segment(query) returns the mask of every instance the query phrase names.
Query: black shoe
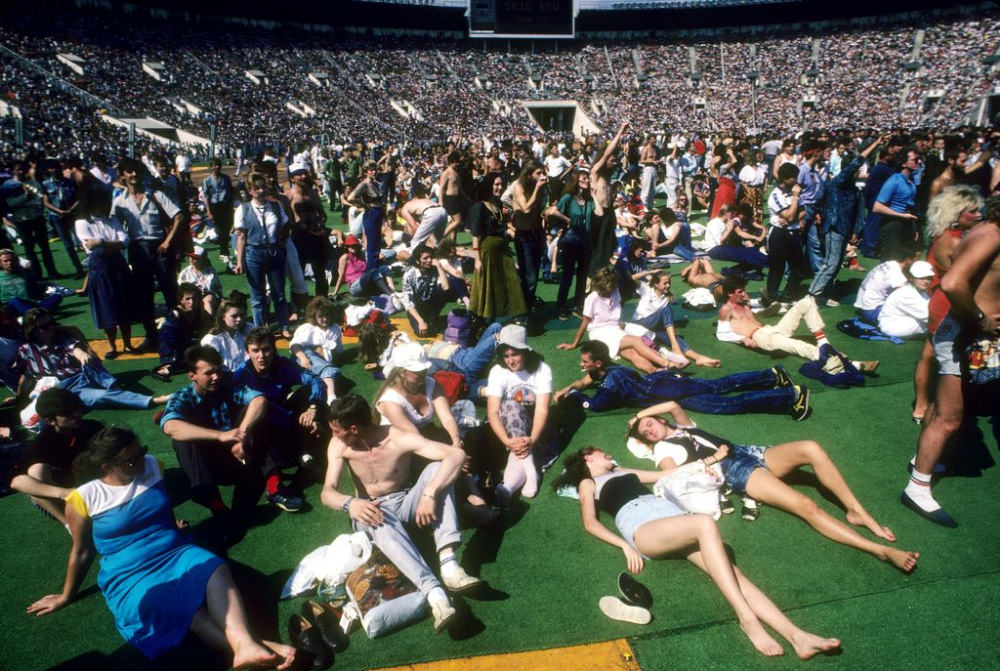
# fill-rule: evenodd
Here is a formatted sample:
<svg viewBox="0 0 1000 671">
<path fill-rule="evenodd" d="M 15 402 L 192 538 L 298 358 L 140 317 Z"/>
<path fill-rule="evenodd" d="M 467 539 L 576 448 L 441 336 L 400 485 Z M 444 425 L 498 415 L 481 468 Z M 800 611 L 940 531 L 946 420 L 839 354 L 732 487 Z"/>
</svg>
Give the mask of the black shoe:
<svg viewBox="0 0 1000 671">
<path fill-rule="evenodd" d="M 794 382 L 784 367 L 780 365 L 773 367 L 772 370 L 776 376 L 775 388 L 790 387 L 796 386 Z"/>
<path fill-rule="evenodd" d="M 290 642 L 294 647 L 304 651 L 312 656 L 312 661 L 309 668 L 318 670 L 327 669 L 334 663 L 334 655 L 325 645 L 319 630 L 313 626 L 300 614 L 291 614 L 288 623 L 288 631 Z"/>
<path fill-rule="evenodd" d="M 322 604 L 312 600 L 308 600 L 302 606 L 301 612 L 304 618 L 320 632 L 323 642 L 331 652 L 336 653 L 345 651 L 350 643 L 346 634 L 340 626 L 338 616 L 328 604 Z"/>
<path fill-rule="evenodd" d="M 792 406 L 791 411 L 792 417 L 796 422 L 803 421 L 809 417 L 811 413 L 810 400 L 810 394 L 809 389 L 803 386 L 793 386 L 797 393 L 796 399 Z"/>
<path fill-rule="evenodd" d="M 720 496 L 720 512 L 723 514 L 732 514 L 735 510 L 734 506 L 730 499 L 724 496 Z"/>
<path fill-rule="evenodd" d="M 295 513 L 300 511 L 304 503 L 301 497 L 286 494 L 279 491 L 274 494 L 268 494 L 267 498 L 268 502 L 286 512 Z"/>
<path fill-rule="evenodd" d="M 903 491 L 900 498 L 902 504 L 926 519 L 937 524 L 950 528 L 956 528 L 959 524 L 942 508 L 932 511 L 927 511 L 922 508 Z"/>
<path fill-rule="evenodd" d="M 643 608 L 648 609 L 652 606 L 653 600 L 651 592 L 642 584 L 641 584 L 627 573 L 623 572 L 619 574 L 617 581 L 618 589 L 620 594 L 626 603 Z"/>
<path fill-rule="evenodd" d="M 560 310 L 557 317 L 559 321 L 568 321 L 571 316 L 570 312 L 567 310 Z"/>
<path fill-rule="evenodd" d="M 162 382 L 168 383 L 171 381 L 171 377 L 169 374 L 161 372 L 157 369 L 153 369 L 149 375 Z"/>
<path fill-rule="evenodd" d="M 756 501 L 747 497 L 744 497 L 741 511 L 741 515 L 743 519 L 749 522 L 752 522 L 757 520 L 760 514 L 760 510 Z"/>
</svg>

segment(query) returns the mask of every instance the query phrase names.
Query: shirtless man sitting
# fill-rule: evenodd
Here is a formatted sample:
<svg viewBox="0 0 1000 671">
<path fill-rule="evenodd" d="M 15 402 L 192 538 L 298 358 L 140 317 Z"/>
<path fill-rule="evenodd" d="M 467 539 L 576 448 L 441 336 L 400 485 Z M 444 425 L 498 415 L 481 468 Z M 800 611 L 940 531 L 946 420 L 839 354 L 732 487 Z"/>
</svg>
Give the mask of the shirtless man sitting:
<svg viewBox="0 0 1000 671">
<path fill-rule="evenodd" d="M 750 299 L 746 291 L 746 280 L 739 277 L 730 277 L 725 279 L 722 286 L 728 301 L 720 308 L 717 337 L 721 341 L 740 343 L 748 348 L 784 352 L 812 361 L 819 360 L 819 347 L 829 343 L 825 334 L 825 326 L 812 296 L 806 296 L 792 306 L 775 326 L 761 324 L 749 307 Z M 815 345 L 791 337 L 803 320 L 816 339 Z M 843 371 L 843 365 L 839 358 L 830 356 L 823 368 L 832 375 Z M 873 373 L 879 365 L 879 361 L 855 361 L 855 366 L 863 373 Z"/>
<path fill-rule="evenodd" d="M 464 592 L 482 585 L 482 581 L 467 574 L 457 563 L 455 551 L 461 540 L 453 484 L 463 465 L 466 454 L 459 448 L 425 439 L 417 433 L 374 424 L 369 404 L 360 396 L 348 395 L 332 402 L 329 412 L 332 437 L 328 449 L 328 467 L 321 498 L 328 507 L 346 512 L 358 530 L 364 531 L 396 566 L 425 596 L 432 610 L 435 630 L 439 632 L 447 628 L 457 614 L 445 591 Z M 417 549 L 405 525 L 414 522 L 418 527 L 432 531 L 440 562 L 441 581 L 436 577 Z M 413 454 L 430 460 L 414 484 L 410 485 L 409 476 Z M 350 496 L 339 491 L 345 462 L 358 495 Z"/>
</svg>

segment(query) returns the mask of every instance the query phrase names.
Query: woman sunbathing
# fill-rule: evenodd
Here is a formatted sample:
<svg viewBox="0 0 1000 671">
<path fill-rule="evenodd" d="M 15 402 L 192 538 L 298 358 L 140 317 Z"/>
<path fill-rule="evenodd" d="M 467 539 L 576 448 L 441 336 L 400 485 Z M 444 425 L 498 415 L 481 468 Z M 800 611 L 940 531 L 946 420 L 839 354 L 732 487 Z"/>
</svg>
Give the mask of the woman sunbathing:
<svg viewBox="0 0 1000 671">
<path fill-rule="evenodd" d="M 630 571 L 637 573 L 643 569 L 644 559 L 683 556 L 711 577 L 736 613 L 741 628 L 758 651 L 767 656 L 783 655 L 784 649 L 763 626 L 768 625 L 791 644 L 799 658 L 807 659 L 819 653 L 835 650 L 841 646 L 838 639 L 821 637 L 803 630 L 790 621 L 766 595 L 734 566 L 729 558 L 714 520 L 707 515 L 689 515 L 669 501 L 653 496 L 644 485 L 655 482 L 663 475 L 661 471 L 646 471 L 618 468 L 607 454 L 595 447 L 587 447 L 568 457 L 565 463 L 565 472 L 554 482 L 553 487 L 574 486 L 578 491 L 584 526 L 587 532 L 605 542 L 621 548 Z M 604 511 L 613 517 L 620 536 L 611 532 L 598 519 L 598 511 Z"/>
<path fill-rule="evenodd" d="M 876 522 L 856 498 L 831 458 L 819 444 L 813 441 L 795 441 L 770 447 L 740 444 L 714 436 L 698 429 L 678 429 L 657 415 L 668 412 L 680 425 L 691 426 L 690 418 L 676 403 L 666 402 L 642 410 L 629 420 L 630 436 L 642 441 L 650 449 L 646 457 L 655 462 L 661 474 L 672 471 L 687 461 L 705 457 L 706 463 L 719 463 L 728 484 L 737 492 L 800 517 L 825 536 L 835 541 L 871 554 L 908 574 L 915 568 L 920 553 L 902 550 L 868 540 L 849 526 L 828 514 L 813 501 L 781 480 L 804 466 L 810 466 L 822 486 L 829 490 L 846 509 L 849 524 L 866 527 L 876 536 L 891 542 L 897 540 L 890 529 Z"/>
</svg>

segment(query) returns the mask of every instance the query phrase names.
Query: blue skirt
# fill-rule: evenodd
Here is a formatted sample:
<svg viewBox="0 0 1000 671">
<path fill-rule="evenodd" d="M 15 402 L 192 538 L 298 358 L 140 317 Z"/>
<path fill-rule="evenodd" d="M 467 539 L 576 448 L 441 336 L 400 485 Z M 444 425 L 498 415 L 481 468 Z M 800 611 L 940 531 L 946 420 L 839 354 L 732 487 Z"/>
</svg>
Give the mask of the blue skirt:
<svg viewBox="0 0 1000 671">
<path fill-rule="evenodd" d="M 94 327 L 100 329 L 107 329 L 132 323 L 132 312 L 130 308 L 129 293 L 131 273 L 123 255 L 119 251 L 112 255 L 107 255 L 100 251 L 94 251 L 88 257 L 88 273 L 87 288 Z"/>
</svg>

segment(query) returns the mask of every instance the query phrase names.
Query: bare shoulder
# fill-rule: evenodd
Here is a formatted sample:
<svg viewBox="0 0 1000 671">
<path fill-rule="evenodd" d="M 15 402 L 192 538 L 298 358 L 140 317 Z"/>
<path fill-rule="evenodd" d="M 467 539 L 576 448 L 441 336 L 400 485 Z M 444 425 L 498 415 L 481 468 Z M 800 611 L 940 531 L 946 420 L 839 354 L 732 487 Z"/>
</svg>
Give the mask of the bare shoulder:
<svg viewBox="0 0 1000 671">
<path fill-rule="evenodd" d="M 720 319 L 727 320 L 731 318 L 732 314 L 732 309 L 728 303 L 722 305 L 719 310 L 718 315 Z"/>
</svg>

